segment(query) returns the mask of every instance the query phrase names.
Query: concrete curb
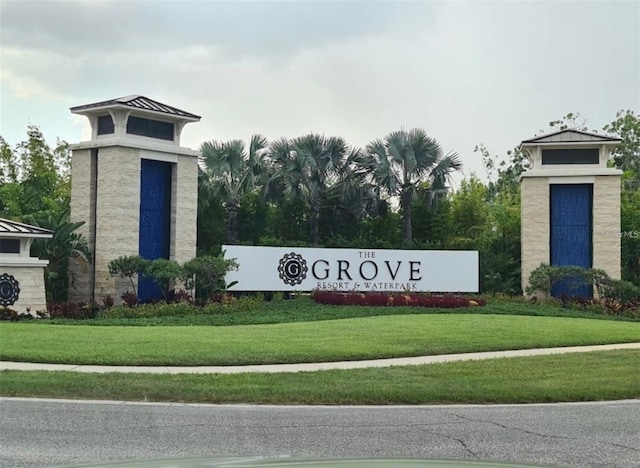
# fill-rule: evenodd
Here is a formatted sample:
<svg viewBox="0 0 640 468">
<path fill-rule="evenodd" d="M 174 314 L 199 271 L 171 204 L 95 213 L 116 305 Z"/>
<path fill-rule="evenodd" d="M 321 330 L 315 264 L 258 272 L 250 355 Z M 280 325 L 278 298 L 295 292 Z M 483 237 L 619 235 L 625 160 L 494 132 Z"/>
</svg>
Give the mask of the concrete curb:
<svg viewBox="0 0 640 468">
<path fill-rule="evenodd" d="M 453 354 L 357 361 L 287 364 L 235 366 L 204 366 L 182 367 L 144 366 L 109 366 L 31 363 L 22 362 L 0 361 L 0 370 L 47 371 L 67 371 L 85 373 L 138 373 L 161 374 L 225 374 L 248 373 L 279 373 L 306 372 L 327 370 L 375 368 L 397 366 L 420 365 L 475 360 L 482 360 L 500 358 L 537 356 L 572 353 L 618 350 L 640 349 L 640 342 L 633 343 L 547 348 Z"/>
</svg>

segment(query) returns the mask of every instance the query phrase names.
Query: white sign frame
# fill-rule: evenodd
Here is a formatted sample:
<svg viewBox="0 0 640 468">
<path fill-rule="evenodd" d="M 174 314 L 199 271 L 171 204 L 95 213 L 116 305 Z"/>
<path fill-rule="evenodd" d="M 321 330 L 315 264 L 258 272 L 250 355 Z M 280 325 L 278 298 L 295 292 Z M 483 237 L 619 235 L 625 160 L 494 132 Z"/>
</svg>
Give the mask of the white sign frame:
<svg viewBox="0 0 640 468">
<path fill-rule="evenodd" d="M 225 258 L 237 260 L 239 270 L 226 273 L 226 283 L 237 282 L 230 291 L 311 291 L 317 289 L 344 291 L 369 291 L 477 293 L 479 289 L 479 253 L 474 251 L 359 249 L 309 248 L 224 245 Z"/>
</svg>

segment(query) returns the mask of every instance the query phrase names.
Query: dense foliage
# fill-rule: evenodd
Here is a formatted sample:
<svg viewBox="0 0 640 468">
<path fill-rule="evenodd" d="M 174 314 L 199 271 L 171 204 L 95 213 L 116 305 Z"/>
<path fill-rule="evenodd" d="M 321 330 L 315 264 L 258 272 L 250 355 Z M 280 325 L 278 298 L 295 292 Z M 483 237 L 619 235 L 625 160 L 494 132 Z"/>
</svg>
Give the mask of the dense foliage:
<svg viewBox="0 0 640 468">
<path fill-rule="evenodd" d="M 181 265 L 175 261 L 162 258 L 151 260 L 144 259 L 139 256 L 121 256 L 109 262 L 109 272 L 112 277 L 126 278 L 131 286 L 131 290 L 124 291 L 121 298 L 126 306 L 134 306 L 140 304 L 136 289 L 137 278 L 140 274 L 152 280 L 159 289 L 165 302 L 193 302 L 196 298 L 202 303 L 206 303 L 226 290 L 228 286 L 224 281 L 226 273 L 237 268 L 237 263 L 232 259 L 225 259 L 224 252 L 216 256 L 208 256 L 204 255 L 190 260 Z M 176 288 L 181 283 L 186 290 Z M 193 298 L 194 289 L 197 293 L 197 297 Z"/>
<path fill-rule="evenodd" d="M 321 204 L 316 221 L 316 209 L 310 210 L 309 188 L 290 183 L 288 191 L 274 182 L 283 177 L 281 168 L 286 168 L 299 179 L 310 158 L 291 158 L 294 141 L 280 140 L 267 146 L 264 169 L 269 174 L 270 157 L 281 158 L 274 176 L 245 196 L 238 209 L 237 243 L 250 245 L 299 246 L 321 245 L 327 247 L 364 248 L 469 249 L 480 252 L 480 288 L 483 293 L 521 294 L 520 265 L 521 261 L 520 202 L 520 174 L 530 166 L 527 157 L 516 147 L 503 156 L 493 154 L 482 143 L 475 149 L 486 169 L 486 181 L 472 174 L 454 192 L 443 182 L 459 167 L 456 155 L 444 156 L 435 141 L 419 130 L 391 133 L 381 140 L 375 140 L 361 151 L 353 147 L 330 165 L 341 172 L 324 179 L 315 191 Z M 640 285 L 640 174 L 636 165 L 640 158 L 640 118 L 632 111 L 622 111 L 602 130 L 620 138 L 623 142 L 612 154 L 611 165 L 624 170 L 621 199 L 622 276 L 624 280 Z M 198 222 L 198 251 L 217 253 L 225 238 L 224 224 L 214 221 L 224 216 L 224 199 L 201 198 Z M 589 132 L 586 119 L 578 113 L 571 113 L 550 122 L 544 133 L 572 128 Z M 436 176 L 432 169 L 434 158 L 448 169 Z M 424 169 L 418 170 L 417 150 L 424 150 Z M 319 182 L 318 176 L 309 174 L 305 180 Z M 415 146 L 416 134 L 422 138 L 423 144 Z"/>
<path fill-rule="evenodd" d="M 437 141 L 421 129 L 393 131 L 362 149 L 348 145 L 341 137 L 312 134 L 269 142 L 261 135 L 254 135 L 246 146 L 241 140 L 204 142 L 202 146 L 203 157 L 200 162 L 198 212 L 198 255 L 218 255 L 223 244 L 368 248 L 469 249 L 480 252 L 480 288 L 483 293 L 520 294 L 520 174 L 529 167 L 525 155 L 516 148 L 505 155 L 494 155 L 481 143 L 475 150 L 486 168 L 486 179 L 472 174 L 460 183 L 456 191 L 451 190 L 450 177 L 462 167 L 455 153 L 444 153 Z M 51 261 L 47 274 L 48 302 L 53 303 L 66 301 L 69 286 L 68 267 L 70 261 L 91 262 L 86 242 L 74 232 L 79 224 L 69 222 L 70 181 L 68 145 L 61 141 L 50 147 L 37 127 L 29 125 L 27 139 L 13 148 L 0 136 L 0 216 L 39 225 L 57 232 L 52 241 L 34 243 L 35 253 Z M 623 140 L 613 153 L 610 164 L 623 170 L 621 206 L 622 279 L 640 287 L 640 118 L 633 110 L 622 110 L 602 130 Z M 579 113 L 571 113 L 549 123 L 549 132 L 570 128 L 589 130 L 586 120 Z M 196 262 L 189 265 L 193 271 L 213 266 Z M 167 273 L 166 265 L 156 273 Z M 132 302 L 137 293 L 132 285 Z"/>
<path fill-rule="evenodd" d="M 84 223 L 80 222 L 72 223 L 69 218 L 70 210 L 70 155 L 66 141 L 58 141 L 53 149 L 47 144 L 41 131 L 35 126 L 29 125 L 27 131 L 27 140 L 20 143 L 13 148 L 0 136 L 0 217 L 7 218 L 46 228 L 53 232 L 53 239 L 38 239 L 33 242 L 31 251 L 32 255 L 49 260 L 45 273 L 46 297 L 49 305 L 68 300 L 68 288 L 73 285 L 74 278 L 69 273 L 69 262 L 77 262 L 84 268 L 92 259 L 86 240 L 75 231 Z"/>
<path fill-rule="evenodd" d="M 629 281 L 612 279 L 605 271 L 598 269 L 591 269 L 574 266 L 558 266 L 542 264 L 531 272 L 526 289 L 527 294 L 545 297 L 549 298 L 553 287 L 561 283 L 569 290 L 569 294 L 564 294 L 559 298 L 563 303 L 578 303 L 584 306 L 591 305 L 601 305 L 611 313 L 632 316 L 637 316 L 640 312 L 640 288 Z M 584 298 L 572 292 L 584 286 L 589 286 L 595 293 L 596 298 Z"/>
</svg>

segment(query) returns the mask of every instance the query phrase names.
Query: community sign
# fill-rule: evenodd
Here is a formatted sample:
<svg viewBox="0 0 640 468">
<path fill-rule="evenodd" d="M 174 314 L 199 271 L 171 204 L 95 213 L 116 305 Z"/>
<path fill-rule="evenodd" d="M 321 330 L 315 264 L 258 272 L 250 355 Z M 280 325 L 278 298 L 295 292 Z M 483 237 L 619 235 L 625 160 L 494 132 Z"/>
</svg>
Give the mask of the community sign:
<svg viewBox="0 0 640 468">
<path fill-rule="evenodd" d="M 239 266 L 237 270 L 226 274 L 226 283 L 238 282 L 229 290 L 240 291 L 310 291 L 315 289 L 345 291 L 465 292 L 478 292 L 478 251 L 398 250 L 376 249 L 370 250 L 350 249 L 230 246 L 223 246 L 226 258 L 235 259 Z"/>
</svg>

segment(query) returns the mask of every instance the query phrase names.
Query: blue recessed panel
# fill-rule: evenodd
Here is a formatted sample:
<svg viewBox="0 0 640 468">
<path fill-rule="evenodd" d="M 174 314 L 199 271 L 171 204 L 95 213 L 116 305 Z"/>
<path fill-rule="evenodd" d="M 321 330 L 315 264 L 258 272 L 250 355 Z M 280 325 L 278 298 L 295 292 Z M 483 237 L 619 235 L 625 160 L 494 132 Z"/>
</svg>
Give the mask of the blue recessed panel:
<svg viewBox="0 0 640 468">
<path fill-rule="evenodd" d="M 139 255 L 146 259 L 169 258 L 170 248 L 171 187 L 172 164 L 159 161 L 141 159 L 141 187 L 139 239 Z M 160 290 L 150 279 L 140 276 L 138 283 L 138 296 L 144 302 L 162 297 Z"/>
<path fill-rule="evenodd" d="M 551 239 L 550 245 L 551 255 L 551 264 L 559 266 L 577 266 L 591 269 L 592 263 L 592 208 L 593 188 L 592 184 L 556 184 L 550 186 L 550 217 Z M 588 285 L 572 288 L 570 280 L 565 280 L 554 286 L 551 294 L 556 297 L 563 295 L 569 296 L 592 297 L 592 287 Z"/>
</svg>

